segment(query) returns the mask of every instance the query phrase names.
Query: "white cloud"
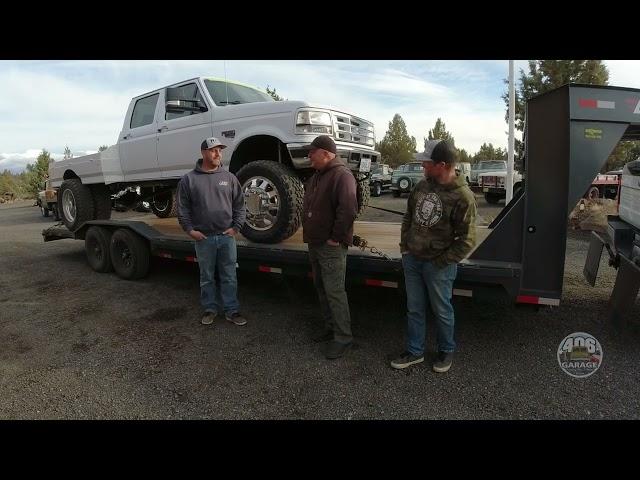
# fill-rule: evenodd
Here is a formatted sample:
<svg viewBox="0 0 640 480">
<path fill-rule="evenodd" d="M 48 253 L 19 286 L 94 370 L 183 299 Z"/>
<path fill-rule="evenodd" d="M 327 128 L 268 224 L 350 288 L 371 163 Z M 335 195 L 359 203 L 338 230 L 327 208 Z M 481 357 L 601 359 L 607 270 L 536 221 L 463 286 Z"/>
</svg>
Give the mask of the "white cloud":
<svg viewBox="0 0 640 480">
<path fill-rule="evenodd" d="M 609 70 L 610 75 L 609 84 L 615 86 L 634 88 L 640 88 L 640 61 L 636 60 L 606 60 L 605 63 Z"/>
</svg>

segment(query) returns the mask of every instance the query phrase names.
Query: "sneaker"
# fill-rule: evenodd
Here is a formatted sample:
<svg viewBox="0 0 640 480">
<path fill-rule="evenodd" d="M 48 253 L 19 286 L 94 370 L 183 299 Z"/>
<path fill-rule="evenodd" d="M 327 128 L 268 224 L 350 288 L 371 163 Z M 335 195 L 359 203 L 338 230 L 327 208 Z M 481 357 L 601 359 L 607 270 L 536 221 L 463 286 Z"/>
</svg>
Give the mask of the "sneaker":
<svg viewBox="0 0 640 480">
<path fill-rule="evenodd" d="M 403 369 L 415 364 L 420 363 L 424 361 L 424 355 L 414 355 L 409 352 L 405 351 L 396 359 L 390 362 L 392 367 L 398 369 Z"/>
<path fill-rule="evenodd" d="M 327 344 L 327 347 L 325 355 L 327 359 L 336 359 L 342 357 L 346 351 L 350 348 L 352 344 L 351 342 L 347 343 L 341 343 L 334 340 Z"/>
<path fill-rule="evenodd" d="M 450 368 L 452 364 L 453 352 L 439 352 L 436 362 L 433 365 L 433 369 L 435 372 L 442 373 L 447 372 Z"/>
<path fill-rule="evenodd" d="M 334 336 L 333 331 L 329 330 L 325 330 L 322 334 L 317 335 L 312 338 L 313 343 L 322 343 L 330 341 L 334 339 Z"/>
<path fill-rule="evenodd" d="M 232 312 L 234 313 L 226 314 L 225 316 L 227 320 L 239 326 L 246 325 L 247 321 L 239 312 Z"/>
<path fill-rule="evenodd" d="M 217 316 L 217 314 L 218 313 L 214 312 L 206 311 L 202 317 L 201 322 L 204 325 L 211 325 Z"/>
</svg>

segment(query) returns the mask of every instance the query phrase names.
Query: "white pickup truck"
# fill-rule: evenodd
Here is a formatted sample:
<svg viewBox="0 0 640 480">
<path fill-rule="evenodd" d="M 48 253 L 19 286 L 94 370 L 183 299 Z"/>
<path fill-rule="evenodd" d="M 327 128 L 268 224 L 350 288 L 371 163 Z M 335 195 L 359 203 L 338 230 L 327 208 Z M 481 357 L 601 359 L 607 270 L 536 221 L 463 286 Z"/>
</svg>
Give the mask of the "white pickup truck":
<svg viewBox="0 0 640 480">
<path fill-rule="evenodd" d="M 199 146 L 203 139 L 214 135 L 226 144 L 223 167 L 237 175 L 244 193 L 247 211 L 247 221 L 241 233 L 250 240 L 263 243 L 277 243 L 293 235 L 300 225 L 304 189 L 303 182 L 313 173 L 308 157 L 309 145 L 316 136 L 324 133 L 334 137 L 340 159 L 352 170 L 358 181 L 358 198 L 361 210 L 367 205 L 369 196 L 368 173 L 381 156 L 375 150 L 374 126 L 371 122 L 341 110 L 314 105 L 301 101 L 276 101 L 269 95 L 251 86 L 219 79 L 198 77 L 146 93 L 131 100 L 117 144 L 99 153 L 68 159 L 50 164 L 51 186 L 58 187 L 59 211 L 65 225 L 72 231 L 88 220 L 111 218 L 111 195 L 133 186 L 139 189 L 141 197 L 132 202 L 132 206 L 142 200 L 150 201 L 153 212 L 160 217 L 176 216 L 177 210 L 177 184 L 182 175 L 194 168 L 196 160 L 201 157 Z"/>
<path fill-rule="evenodd" d="M 507 175 L 506 166 L 506 162 L 504 162 L 504 169 L 485 172 L 477 174 L 478 184 L 482 191 L 487 202 L 492 204 L 496 204 L 502 199 L 506 199 L 506 179 Z M 515 197 L 517 192 L 522 186 L 522 175 L 518 172 L 514 170 L 513 175 L 513 193 Z"/>
</svg>

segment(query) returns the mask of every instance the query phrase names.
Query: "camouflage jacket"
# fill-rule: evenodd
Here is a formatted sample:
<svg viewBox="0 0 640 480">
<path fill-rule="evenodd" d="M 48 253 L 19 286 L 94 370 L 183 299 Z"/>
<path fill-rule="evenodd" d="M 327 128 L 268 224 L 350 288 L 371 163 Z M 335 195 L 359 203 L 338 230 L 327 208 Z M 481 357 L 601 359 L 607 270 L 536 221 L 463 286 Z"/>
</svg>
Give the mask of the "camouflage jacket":
<svg viewBox="0 0 640 480">
<path fill-rule="evenodd" d="M 477 209 L 474 195 L 462 177 L 456 177 L 455 181 L 447 185 L 441 185 L 429 178 L 419 182 L 410 194 L 407 205 L 407 209 L 402 221 L 400 247 L 402 252 L 409 252 L 419 258 L 431 261 L 439 267 L 458 262 L 467 256 L 475 246 L 475 220 Z"/>
</svg>

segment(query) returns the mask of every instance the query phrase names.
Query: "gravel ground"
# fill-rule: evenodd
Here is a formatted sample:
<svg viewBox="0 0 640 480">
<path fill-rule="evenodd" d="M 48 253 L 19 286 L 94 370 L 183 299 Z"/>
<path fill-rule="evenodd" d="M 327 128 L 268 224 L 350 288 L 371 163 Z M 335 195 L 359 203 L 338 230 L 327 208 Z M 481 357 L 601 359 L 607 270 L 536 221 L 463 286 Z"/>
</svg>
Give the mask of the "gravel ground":
<svg viewBox="0 0 640 480">
<path fill-rule="evenodd" d="M 85 261 L 83 242 L 70 240 L 43 243 L 40 231 L 53 223 L 27 201 L 0 205 L 0 419 L 630 419 L 640 418 L 640 362 L 639 333 L 635 322 L 622 330 L 607 323 L 604 315 L 615 273 L 603 259 L 598 287 L 590 288 L 581 276 L 589 238 L 587 232 L 569 231 L 563 299 L 560 307 L 535 310 L 502 303 L 456 298 L 458 352 L 450 373 L 434 374 L 429 367 L 434 348 L 434 325 L 428 325 L 428 361 L 407 371 L 395 371 L 388 366 L 388 357 L 402 351 L 405 326 L 401 296 L 393 289 L 355 287 L 349 291 L 356 344 L 345 358 L 328 362 L 310 339 L 319 321 L 317 303 L 310 282 L 291 282 L 262 274 L 239 274 L 239 298 L 249 322 L 245 328 L 219 321 L 210 326 L 201 326 L 197 265 L 154 258 L 148 278 L 128 283 L 111 274 L 94 273 Z M 571 378 L 560 369 L 555 355 L 560 341 L 567 335 L 580 330 L 590 333 L 600 341 L 604 354 L 602 368 L 586 379 Z M 384 195 L 371 203 L 386 208 L 403 210 L 407 200 Z M 364 219 L 399 221 L 399 216 L 370 209 Z M 489 206 L 479 197 L 480 216 L 494 217 L 503 205 Z M 637 301 L 633 318 L 640 318 Z"/>
</svg>

